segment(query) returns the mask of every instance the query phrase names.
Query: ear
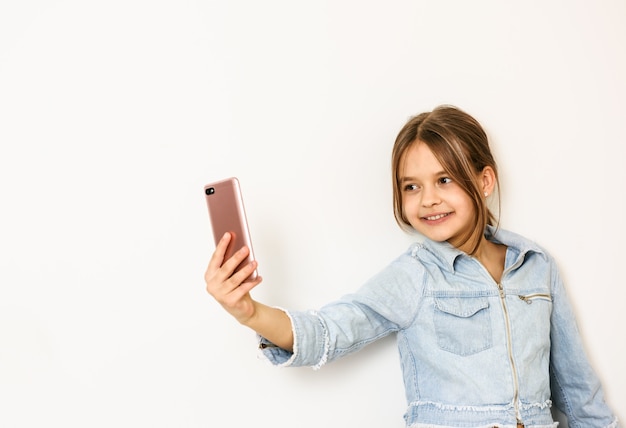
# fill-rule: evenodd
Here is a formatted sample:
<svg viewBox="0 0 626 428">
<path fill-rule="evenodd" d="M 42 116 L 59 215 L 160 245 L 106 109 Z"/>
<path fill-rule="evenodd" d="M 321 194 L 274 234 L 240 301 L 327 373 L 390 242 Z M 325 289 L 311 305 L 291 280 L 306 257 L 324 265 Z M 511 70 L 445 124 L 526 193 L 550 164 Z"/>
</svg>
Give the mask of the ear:
<svg viewBox="0 0 626 428">
<path fill-rule="evenodd" d="M 479 183 L 482 187 L 483 193 L 486 197 L 490 195 L 494 192 L 496 185 L 496 176 L 495 172 L 492 167 L 486 166 L 479 174 Z"/>
</svg>

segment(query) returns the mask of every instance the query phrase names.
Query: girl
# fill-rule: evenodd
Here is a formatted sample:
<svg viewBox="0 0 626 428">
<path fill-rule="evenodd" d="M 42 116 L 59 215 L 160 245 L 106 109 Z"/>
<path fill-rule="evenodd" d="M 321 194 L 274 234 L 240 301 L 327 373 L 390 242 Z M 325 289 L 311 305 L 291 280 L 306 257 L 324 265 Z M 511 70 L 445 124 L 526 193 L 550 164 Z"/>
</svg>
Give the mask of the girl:
<svg viewBox="0 0 626 428">
<path fill-rule="evenodd" d="M 396 220 L 402 228 L 419 232 L 425 239 L 414 245 L 355 292 L 314 312 L 285 311 L 253 301 L 249 292 L 263 280 L 245 281 L 258 265 L 254 262 L 234 275 L 234 270 L 247 255 L 247 247 L 224 261 L 229 233 L 220 240 L 204 274 L 208 292 L 239 322 L 259 333 L 262 353 L 275 365 L 318 367 L 391 333 L 396 333 L 408 403 L 405 419 L 407 427 L 555 427 L 550 408 L 553 404 L 567 415 L 570 427 L 619 427 L 616 419 L 605 402 L 600 383 L 586 357 L 570 306 L 554 259 L 538 245 L 518 235 L 498 228 L 486 200 L 499 189 L 498 172 L 484 130 L 474 118 L 454 107 L 444 105 L 410 119 L 398 134 L 392 153 L 393 200 Z"/>
</svg>

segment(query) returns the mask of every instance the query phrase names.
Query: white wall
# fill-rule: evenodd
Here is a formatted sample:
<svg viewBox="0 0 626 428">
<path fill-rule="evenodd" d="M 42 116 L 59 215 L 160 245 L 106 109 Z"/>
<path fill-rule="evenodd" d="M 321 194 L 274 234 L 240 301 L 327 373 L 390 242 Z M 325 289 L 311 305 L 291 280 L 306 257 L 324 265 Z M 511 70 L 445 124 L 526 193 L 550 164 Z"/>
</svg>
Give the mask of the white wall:
<svg viewBox="0 0 626 428">
<path fill-rule="evenodd" d="M 503 2 L 497 1 L 203 1 L 26 1 L 0 2 L 0 427 L 251 427 L 401 427 L 405 402 L 394 342 L 390 338 L 315 372 L 309 369 L 275 369 L 257 359 L 253 334 L 233 322 L 204 291 L 203 272 L 213 247 L 202 187 L 206 182 L 235 174 L 241 180 L 263 281 L 254 296 L 267 303 L 298 309 L 313 308 L 354 289 L 405 249 L 411 240 L 394 224 L 390 199 L 389 156 L 394 137 L 408 117 L 442 103 L 453 103 L 477 117 L 489 132 L 500 164 L 503 184 L 503 225 L 538 241 L 557 256 L 569 286 L 589 352 L 617 414 L 626 418 L 626 382 L 623 304 L 626 295 L 622 266 L 625 194 L 626 4 L 620 0 Z"/>
</svg>

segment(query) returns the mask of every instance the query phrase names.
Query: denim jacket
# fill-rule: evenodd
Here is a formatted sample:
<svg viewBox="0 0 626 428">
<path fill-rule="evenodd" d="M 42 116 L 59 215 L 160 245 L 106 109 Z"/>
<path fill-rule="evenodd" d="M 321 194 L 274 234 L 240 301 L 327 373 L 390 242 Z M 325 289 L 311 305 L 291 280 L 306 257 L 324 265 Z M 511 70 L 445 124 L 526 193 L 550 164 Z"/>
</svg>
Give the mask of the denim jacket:
<svg viewBox="0 0 626 428">
<path fill-rule="evenodd" d="M 411 245 L 407 251 L 355 292 L 312 312 L 287 311 L 293 325 L 294 341 L 293 352 L 287 352 L 260 338 L 262 353 L 271 363 L 281 366 L 312 366 L 317 368 L 389 334 L 396 333 L 408 407 L 404 416 L 407 427 L 515 427 L 519 423 L 535 428 L 556 427 L 550 408 L 553 402 L 567 417 L 570 428 L 618 427 L 618 422 L 605 402 L 601 385 L 588 360 L 554 259 L 536 244 L 514 233 L 489 227 L 485 235 L 490 240 L 507 246 L 505 266 L 500 283 L 496 283 L 479 261 L 448 244 L 427 240 Z"/>
</svg>

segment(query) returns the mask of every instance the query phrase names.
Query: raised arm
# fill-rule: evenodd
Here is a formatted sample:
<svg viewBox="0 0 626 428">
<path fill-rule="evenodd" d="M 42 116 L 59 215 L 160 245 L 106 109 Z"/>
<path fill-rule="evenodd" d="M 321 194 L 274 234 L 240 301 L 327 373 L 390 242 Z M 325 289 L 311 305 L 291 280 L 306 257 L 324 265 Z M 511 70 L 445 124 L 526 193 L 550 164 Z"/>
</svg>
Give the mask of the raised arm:
<svg viewBox="0 0 626 428">
<path fill-rule="evenodd" d="M 259 275 L 255 280 L 245 281 L 257 267 L 257 261 L 252 262 L 236 273 L 234 271 L 249 253 L 249 249 L 244 247 L 238 251 L 229 259 L 224 261 L 225 252 L 231 239 L 230 233 L 226 233 L 219 241 L 207 267 L 205 274 L 206 288 L 208 293 L 230 314 L 241 324 L 248 327 L 281 348 L 291 351 L 293 347 L 293 337 L 291 321 L 285 312 L 279 309 L 270 307 L 252 299 L 250 291 L 263 281 Z"/>
</svg>

